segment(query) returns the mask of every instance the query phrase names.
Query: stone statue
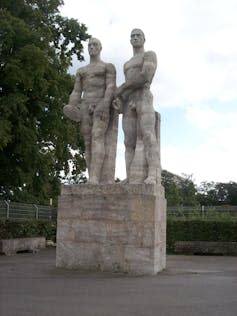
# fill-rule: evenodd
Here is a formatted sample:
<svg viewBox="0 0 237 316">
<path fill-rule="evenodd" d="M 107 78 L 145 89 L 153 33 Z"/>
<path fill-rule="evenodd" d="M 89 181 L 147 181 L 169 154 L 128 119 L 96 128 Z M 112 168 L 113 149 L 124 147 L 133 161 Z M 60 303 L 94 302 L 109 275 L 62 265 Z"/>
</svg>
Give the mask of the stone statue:
<svg viewBox="0 0 237 316">
<path fill-rule="evenodd" d="M 153 110 L 153 102 L 150 87 L 157 65 L 155 53 L 151 51 L 145 52 L 144 47 L 145 38 L 143 32 L 138 29 L 134 29 L 131 34 L 131 43 L 133 47 L 134 55 L 124 66 L 125 78 L 125 83 L 116 89 L 115 82 L 115 70 L 113 65 L 105 63 L 100 60 L 101 43 L 95 39 L 90 39 L 89 44 L 90 64 L 78 70 L 74 89 L 70 97 L 69 104 L 64 107 L 64 113 L 74 121 L 80 121 L 81 130 L 85 140 L 86 148 L 86 160 L 89 171 L 89 184 L 79 185 L 62 185 L 61 194 L 59 198 L 58 214 L 56 263 L 57 267 L 73 269 L 109 271 L 130 273 L 134 275 L 154 275 L 165 268 L 166 262 L 166 202 L 163 187 L 160 182 L 159 133 L 159 115 Z M 118 112 L 123 113 L 123 127 L 125 135 L 127 180 L 128 184 L 124 185 L 115 184 L 101 185 L 101 183 L 114 182 L 114 166 L 117 138 Z"/>
<path fill-rule="evenodd" d="M 114 107 L 123 114 L 123 126 L 125 141 L 125 154 L 127 178 L 124 183 L 141 183 L 154 184 L 158 181 L 160 169 L 159 164 L 159 136 L 157 130 L 159 123 L 159 115 L 154 111 L 153 104 L 153 97 L 150 88 L 157 66 L 157 61 L 156 54 L 152 51 L 145 52 L 144 47 L 145 37 L 143 31 L 139 29 L 134 29 L 131 33 L 131 37 L 130 41 L 133 48 L 133 57 L 128 61 L 124 65 L 125 82 L 121 86 L 117 88 L 115 101 L 113 103 Z M 143 166 L 133 166 L 140 157 L 136 158 L 135 156 L 141 156 L 143 154 L 144 158 Z M 145 170 L 143 175 L 139 176 L 141 167 Z"/>
<path fill-rule="evenodd" d="M 114 177 L 117 139 L 118 115 L 111 105 L 116 86 L 116 71 L 113 64 L 102 61 L 100 57 L 102 46 L 99 40 L 95 38 L 90 38 L 88 45 L 88 50 L 90 57 L 90 63 L 87 65 L 78 69 L 74 88 L 70 96 L 68 105 L 64 106 L 63 110 L 65 115 L 72 120 L 80 123 L 80 129 L 84 139 L 85 145 L 85 156 L 89 177 L 89 183 L 95 184 L 102 183 L 110 183 L 114 182 Z"/>
</svg>

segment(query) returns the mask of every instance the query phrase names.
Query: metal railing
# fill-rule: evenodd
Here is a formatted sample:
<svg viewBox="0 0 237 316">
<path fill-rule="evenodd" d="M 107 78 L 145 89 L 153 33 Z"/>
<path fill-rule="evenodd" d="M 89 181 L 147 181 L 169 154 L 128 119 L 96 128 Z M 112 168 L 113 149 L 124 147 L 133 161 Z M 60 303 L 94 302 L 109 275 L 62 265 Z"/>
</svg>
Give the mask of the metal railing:
<svg viewBox="0 0 237 316">
<path fill-rule="evenodd" d="M 31 204 L 22 203 L 0 200 L 0 218 L 29 219 L 39 219 L 56 220 L 57 216 L 57 208 L 51 206 Z M 189 216 L 198 215 L 204 217 L 209 217 L 221 215 L 227 215 L 237 217 L 237 206 L 226 205 L 222 206 L 167 206 L 167 214 L 179 217 L 184 216 L 188 217 Z"/>
<path fill-rule="evenodd" d="M 35 219 L 42 220 L 40 219 L 55 220 L 57 217 L 57 210 L 55 207 L 42 205 L 30 204 L 21 203 L 2 200 L 0 200 L 0 217 L 10 219 L 8 218 L 21 219 Z"/>
<path fill-rule="evenodd" d="M 208 217 L 222 215 L 226 215 L 230 216 L 237 217 L 237 206 L 229 205 L 225 205 L 221 206 L 168 206 L 167 209 L 167 213 L 168 215 L 181 216 L 186 216 L 199 215 L 203 217 Z"/>
</svg>

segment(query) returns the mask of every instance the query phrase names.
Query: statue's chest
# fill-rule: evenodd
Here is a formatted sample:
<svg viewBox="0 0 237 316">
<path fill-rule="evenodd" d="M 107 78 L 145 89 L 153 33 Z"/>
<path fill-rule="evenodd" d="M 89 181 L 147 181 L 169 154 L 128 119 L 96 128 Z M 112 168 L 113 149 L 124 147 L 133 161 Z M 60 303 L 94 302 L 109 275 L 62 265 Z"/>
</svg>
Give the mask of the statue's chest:
<svg viewBox="0 0 237 316">
<path fill-rule="evenodd" d="M 124 69 L 124 71 L 126 75 L 137 70 L 141 71 L 143 64 L 144 60 L 143 56 L 136 56 L 132 58 L 125 64 Z"/>
<path fill-rule="evenodd" d="M 81 72 L 81 76 L 84 81 L 86 81 L 90 79 L 91 78 L 98 78 L 103 77 L 105 76 L 106 70 L 104 66 L 102 65 L 98 65 L 91 67 L 86 67 L 88 68 Z"/>
</svg>

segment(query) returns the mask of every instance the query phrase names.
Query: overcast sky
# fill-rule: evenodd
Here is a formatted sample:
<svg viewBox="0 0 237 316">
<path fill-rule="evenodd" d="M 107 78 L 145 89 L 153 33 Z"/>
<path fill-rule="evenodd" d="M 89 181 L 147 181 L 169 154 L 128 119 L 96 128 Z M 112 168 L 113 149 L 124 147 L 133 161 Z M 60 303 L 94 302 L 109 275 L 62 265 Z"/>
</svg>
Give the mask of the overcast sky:
<svg viewBox="0 0 237 316">
<path fill-rule="evenodd" d="M 146 35 L 145 49 L 155 51 L 158 58 L 158 69 L 153 81 L 151 88 L 154 98 L 154 108 L 161 113 L 162 124 L 161 133 L 161 156 L 162 168 L 180 175 L 184 173 L 189 175 L 193 174 L 194 181 L 198 184 L 203 181 L 211 181 L 220 182 L 237 181 L 237 46 L 237 0 L 164 0 L 129 1 L 93 0 L 84 1 L 74 0 L 64 0 L 65 4 L 61 9 L 62 15 L 75 18 L 87 26 L 89 34 L 100 39 L 103 47 L 102 54 L 102 60 L 115 64 L 117 71 L 117 86 L 124 82 L 123 65 L 132 55 L 132 48 L 130 44 L 130 33 L 133 28 L 141 28 Z M 121 180 L 125 177 L 123 137 L 120 131 L 118 148 L 117 169 L 116 174 Z M 71 72 L 75 73 L 77 69 L 84 64 L 74 60 Z M 86 43 L 85 58 L 88 64 L 87 44 Z"/>
</svg>

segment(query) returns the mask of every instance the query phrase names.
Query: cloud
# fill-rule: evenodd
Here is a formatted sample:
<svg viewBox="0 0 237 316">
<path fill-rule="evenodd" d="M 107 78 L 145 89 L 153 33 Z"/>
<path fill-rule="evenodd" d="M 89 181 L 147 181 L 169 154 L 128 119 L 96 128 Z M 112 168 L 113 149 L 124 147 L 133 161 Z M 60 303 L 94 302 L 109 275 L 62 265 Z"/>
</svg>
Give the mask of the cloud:
<svg viewBox="0 0 237 316">
<path fill-rule="evenodd" d="M 193 144 L 193 146 L 164 146 L 162 149 L 162 160 L 164 168 L 179 174 L 183 172 L 187 174 L 193 174 L 198 183 L 205 180 L 218 182 L 219 181 L 225 182 L 232 181 L 237 181 L 236 161 L 237 155 L 237 148 L 234 140 L 237 133 L 237 112 L 230 112 L 217 111 L 210 107 L 197 106 L 188 108 L 187 109 L 185 117 L 192 127 L 194 129 L 198 129 L 202 132 L 203 138 L 199 144 Z"/>
<path fill-rule="evenodd" d="M 195 182 L 198 184 L 203 181 L 228 182 L 237 180 L 236 169 L 235 169 L 237 153 L 236 149 L 233 150 L 233 144 L 218 142 L 218 134 L 214 139 L 210 138 L 200 146 L 195 146 L 191 148 L 184 147 L 164 147 L 162 151 L 162 167 L 172 172 L 179 174 L 185 173 L 190 175 L 193 174 Z"/>
<path fill-rule="evenodd" d="M 221 100 L 237 99 L 237 90 L 232 82 L 237 82 L 237 65 L 235 56 L 237 55 L 237 43 L 235 39 L 237 31 L 237 6 L 235 0 L 228 0 L 224 5 L 222 1 L 206 1 L 202 0 L 195 2 L 188 0 L 171 0 L 163 1 L 147 0 L 145 4 L 140 1 L 125 1 L 93 0 L 80 4 L 75 0 L 65 0 L 65 5 L 62 9 L 63 14 L 74 17 L 88 26 L 89 33 L 101 40 L 103 47 L 102 55 L 104 60 L 112 62 L 116 65 L 117 71 L 118 84 L 123 82 L 123 64 L 132 56 L 132 50 L 129 41 L 130 32 L 135 27 L 139 27 L 144 30 L 146 37 L 146 49 L 153 50 L 157 53 L 159 66 L 152 88 L 155 98 L 155 104 L 159 103 L 160 107 L 181 107 L 193 102 L 200 102 L 215 97 Z M 218 62 L 221 58 L 227 62 Z"/>
<path fill-rule="evenodd" d="M 186 109 L 186 117 L 187 121 L 195 127 L 199 129 L 204 130 L 208 133 L 209 131 L 214 132 L 212 131 L 223 133 L 224 129 L 230 130 L 232 133 L 234 129 L 237 133 L 237 111 L 228 111 L 228 109 L 223 109 L 222 111 L 218 111 L 207 105 L 200 106 L 196 105 Z"/>
<path fill-rule="evenodd" d="M 211 108 L 205 107 L 195 106 L 191 106 L 193 107 L 188 107 L 186 111 L 186 118 L 189 123 L 195 127 L 199 129 L 209 130 L 211 128 L 215 127 L 222 118 L 222 115 Z"/>
<path fill-rule="evenodd" d="M 123 65 L 132 55 L 132 50 L 129 40 L 131 30 L 136 27 L 143 29 L 146 37 L 145 49 L 156 51 L 158 59 L 158 69 L 153 81 L 151 88 L 154 95 L 154 105 L 156 109 L 163 113 L 169 112 L 172 116 L 172 109 L 183 111 L 183 125 L 189 128 L 186 132 L 191 139 L 194 132 L 200 134 L 199 141 L 192 144 L 184 145 L 181 138 L 177 146 L 171 146 L 172 141 L 177 135 L 170 133 L 170 138 L 162 146 L 161 155 L 163 167 L 179 174 L 183 172 L 194 175 L 198 181 L 207 180 L 219 181 L 224 179 L 237 181 L 237 173 L 235 169 L 237 154 L 234 143 L 236 132 L 236 110 L 232 107 L 231 112 L 228 108 L 229 103 L 237 105 L 237 43 L 236 39 L 237 29 L 237 0 L 201 0 L 197 1 L 185 0 L 165 0 L 129 1 L 91 0 L 80 3 L 76 0 L 64 0 L 65 5 L 62 9 L 62 15 L 73 17 L 86 24 L 89 33 L 101 40 L 103 48 L 102 55 L 103 60 L 114 63 L 117 70 L 117 84 L 124 82 Z M 120 140 L 118 152 L 117 169 L 117 176 L 124 175 L 124 151 Z M 172 130 L 174 119 L 168 116 L 165 120 L 166 128 Z M 73 72 L 82 65 L 74 59 Z M 85 48 L 85 58 L 88 63 L 89 57 Z M 214 99 L 221 109 L 212 105 Z M 180 122 L 180 129 L 184 128 Z"/>
</svg>

